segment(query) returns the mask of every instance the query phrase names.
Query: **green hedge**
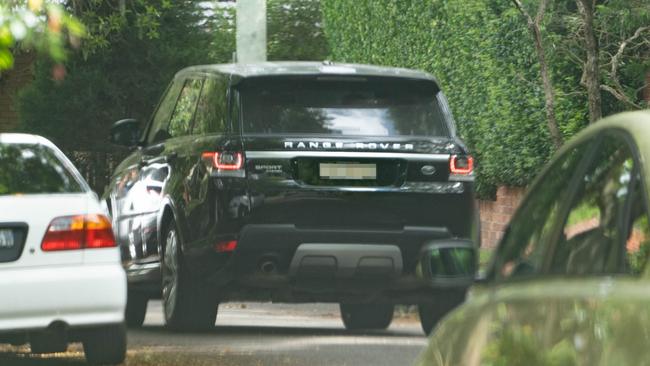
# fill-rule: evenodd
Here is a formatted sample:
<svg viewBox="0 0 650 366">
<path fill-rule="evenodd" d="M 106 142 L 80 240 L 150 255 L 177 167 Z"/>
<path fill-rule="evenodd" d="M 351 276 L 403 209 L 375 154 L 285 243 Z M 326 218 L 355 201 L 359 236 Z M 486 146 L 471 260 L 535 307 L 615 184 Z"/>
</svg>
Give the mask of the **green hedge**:
<svg viewBox="0 0 650 366">
<path fill-rule="evenodd" d="M 437 77 L 451 104 L 461 135 L 471 148 L 477 158 L 478 190 L 481 197 L 493 197 L 496 187 L 502 185 L 523 186 L 528 183 L 553 152 L 545 120 L 544 99 L 532 40 L 523 20 L 508 0 L 423 0 L 401 1 L 379 0 L 323 0 L 322 7 L 326 36 L 330 44 L 332 59 L 336 61 L 366 63 L 421 69 L 432 73 Z M 578 85 L 580 73 L 563 64 L 555 78 L 558 91 L 557 112 L 563 133 L 568 137 L 584 126 L 587 121 L 583 97 L 566 97 L 562 92 L 562 85 Z M 550 52 L 551 61 L 555 62 L 555 55 Z"/>
</svg>

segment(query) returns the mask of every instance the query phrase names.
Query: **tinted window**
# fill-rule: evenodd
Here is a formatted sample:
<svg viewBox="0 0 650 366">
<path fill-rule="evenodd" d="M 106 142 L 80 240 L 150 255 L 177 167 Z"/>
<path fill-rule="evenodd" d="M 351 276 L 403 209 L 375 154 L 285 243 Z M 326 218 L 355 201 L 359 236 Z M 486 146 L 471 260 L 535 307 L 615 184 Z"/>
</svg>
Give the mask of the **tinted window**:
<svg viewBox="0 0 650 366">
<path fill-rule="evenodd" d="M 0 144 L 0 195 L 15 194 L 67 193 L 76 193 L 83 192 L 81 185 L 59 160 L 50 149 L 38 145 L 16 144 Z"/>
<path fill-rule="evenodd" d="M 170 121 L 168 132 L 170 137 L 176 137 L 188 135 L 201 90 L 202 80 L 190 79 L 192 80 L 187 80 L 180 94 Z"/>
<path fill-rule="evenodd" d="M 568 187 L 575 172 L 587 149 L 587 145 L 583 144 L 567 152 L 556 161 L 536 185 L 525 203 L 512 220 L 496 255 L 495 269 L 494 275 L 498 278 L 508 278 L 516 276 L 528 276 L 536 274 L 542 269 L 544 257 L 553 228 L 559 220 L 561 205 L 567 200 Z"/>
<path fill-rule="evenodd" d="M 224 133 L 226 129 L 227 99 L 227 81 L 223 78 L 210 78 L 205 80 L 197 108 L 196 113 L 195 121 L 192 134 L 218 133 Z"/>
<path fill-rule="evenodd" d="M 630 186 L 635 169 L 633 156 L 630 147 L 624 138 L 613 135 L 605 137 L 595 153 L 594 158 L 578 185 L 568 214 L 564 222 L 562 232 L 553 255 L 550 269 L 551 273 L 580 275 L 625 272 L 629 267 L 624 243 L 629 242 L 628 228 L 626 214 L 629 208 L 627 204 L 631 195 Z M 638 221 L 636 225 L 638 230 L 637 234 L 643 234 L 647 227 L 647 222 Z M 639 247 L 640 242 L 630 243 L 630 247 Z M 634 209 L 637 216 L 645 210 Z M 644 201 L 640 198 L 637 203 Z M 633 221 L 639 220 L 636 216 Z"/>
<path fill-rule="evenodd" d="M 359 81 L 275 80 L 271 82 L 250 83 L 243 88 L 241 93 L 243 112 L 244 133 L 317 134 L 355 136 L 448 136 L 447 117 L 435 95 L 439 92 L 433 83 L 420 81 L 388 80 L 367 81 L 363 78 Z"/>
<path fill-rule="evenodd" d="M 150 144 L 162 141 L 169 137 L 167 131 L 167 127 L 169 123 L 170 117 L 175 105 L 181 88 L 183 83 L 175 80 L 169 87 L 154 115 L 147 142 Z"/>
</svg>

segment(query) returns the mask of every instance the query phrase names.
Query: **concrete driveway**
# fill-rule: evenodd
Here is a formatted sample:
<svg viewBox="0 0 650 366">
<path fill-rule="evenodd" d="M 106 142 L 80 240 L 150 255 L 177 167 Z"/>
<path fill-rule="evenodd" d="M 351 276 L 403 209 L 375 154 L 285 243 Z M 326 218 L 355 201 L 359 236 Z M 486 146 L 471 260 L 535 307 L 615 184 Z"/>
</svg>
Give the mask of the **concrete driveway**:
<svg viewBox="0 0 650 366">
<path fill-rule="evenodd" d="M 410 316 L 397 316 L 388 331 L 350 332 L 345 330 L 339 316 L 338 305 L 328 304 L 277 304 L 237 303 L 221 304 L 215 329 L 205 333 L 174 334 L 163 329 L 162 308 L 159 301 L 150 301 L 144 328 L 128 331 L 129 349 L 126 364 L 130 366 L 151 365 L 309 365 L 410 365 L 427 343 L 417 318 Z M 32 366 L 79 365 L 85 364 L 81 346 L 74 343 L 67 353 L 39 356 L 27 354 L 29 347 L 0 346 L 0 365 Z"/>
</svg>

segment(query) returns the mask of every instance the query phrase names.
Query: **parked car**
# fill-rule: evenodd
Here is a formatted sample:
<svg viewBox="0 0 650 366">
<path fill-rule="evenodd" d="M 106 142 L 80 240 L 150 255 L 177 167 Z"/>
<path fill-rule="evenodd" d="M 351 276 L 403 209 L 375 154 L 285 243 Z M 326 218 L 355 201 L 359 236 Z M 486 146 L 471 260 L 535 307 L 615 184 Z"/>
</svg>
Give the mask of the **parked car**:
<svg viewBox="0 0 650 366">
<path fill-rule="evenodd" d="M 650 332 L 650 289 L 648 257 L 650 246 L 649 206 L 650 188 L 650 111 L 625 113 L 605 119 L 586 128 L 560 150 L 535 181 L 510 223 L 504 236 L 497 248 L 485 278 L 471 288 L 466 302 L 440 322 L 418 364 L 433 365 L 646 365 L 650 357 L 648 343 Z"/>
<path fill-rule="evenodd" d="M 339 302 L 344 325 L 350 329 L 384 329 L 392 322 L 394 304 L 420 304 L 424 331 L 429 331 L 438 318 L 463 301 L 466 286 L 439 288 L 415 274 L 422 252 L 437 245 L 436 240 L 455 238 L 478 244 L 478 218 L 473 187 L 473 159 L 457 136 L 448 104 L 435 79 L 426 73 L 404 69 L 308 62 L 282 62 L 241 65 L 213 65 L 189 67 L 176 74 L 149 122 L 140 134 L 136 120 L 119 120 L 112 129 L 111 141 L 135 149 L 117 168 L 103 198 L 111 212 L 129 282 L 127 324 L 141 326 L 149 298 L 162 297 L 166 323 L 171 329 L 188 330 L 213 328 L 219 301 Z"/>
<path fill-rule="evenodd" d="M 90 363 L 115 364 L 124 361 L 126 349 L 126 334 L 123 322 L 126 302 L 126 274 L 120 263 L 119 251 L 113 236 L 110 220 L 105 216 L 98 199 L 72 164 L 54 144 L 42 137 L 22 134 L 0 134 L 0 295 L 0 343 L 30 344 L 32 353 L 65 352 L 69 342 L 82 341 L 86 358 Z"/>
</svg>

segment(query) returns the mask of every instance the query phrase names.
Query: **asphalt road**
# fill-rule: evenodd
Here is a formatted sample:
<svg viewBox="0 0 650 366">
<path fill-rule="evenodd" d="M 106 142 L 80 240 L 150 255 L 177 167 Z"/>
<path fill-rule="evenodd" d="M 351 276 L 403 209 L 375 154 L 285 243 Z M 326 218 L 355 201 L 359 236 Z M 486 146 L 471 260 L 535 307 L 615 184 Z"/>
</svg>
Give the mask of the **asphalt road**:
<svg viewBox="0 0 650 366">
<path fill-rule="evenodd" d="M 411 365 L 427 342 L 416 317 L 409 316 L 397 317 L 387 331 L 361 332 L 352 333 L 345 330 L 339 316 L 338 306 L 329 304 L 260 304 L 256 303 L 234 304 L 221 304 L 215 329 L 207 333 L 175 334 L 164 330 L 160 301 L 151 301 L 143 329 L 129 330 L 128 339 L 129 345 L 126 366 L 207 365 L 378 365 Z M 0 366 L 50 366 L 85 365 L 81 345 L 73 344 L 66 353 L 41 356 L 29 355 L 29 347 L 14 347 L 0 345 Z"/>
</svg>

